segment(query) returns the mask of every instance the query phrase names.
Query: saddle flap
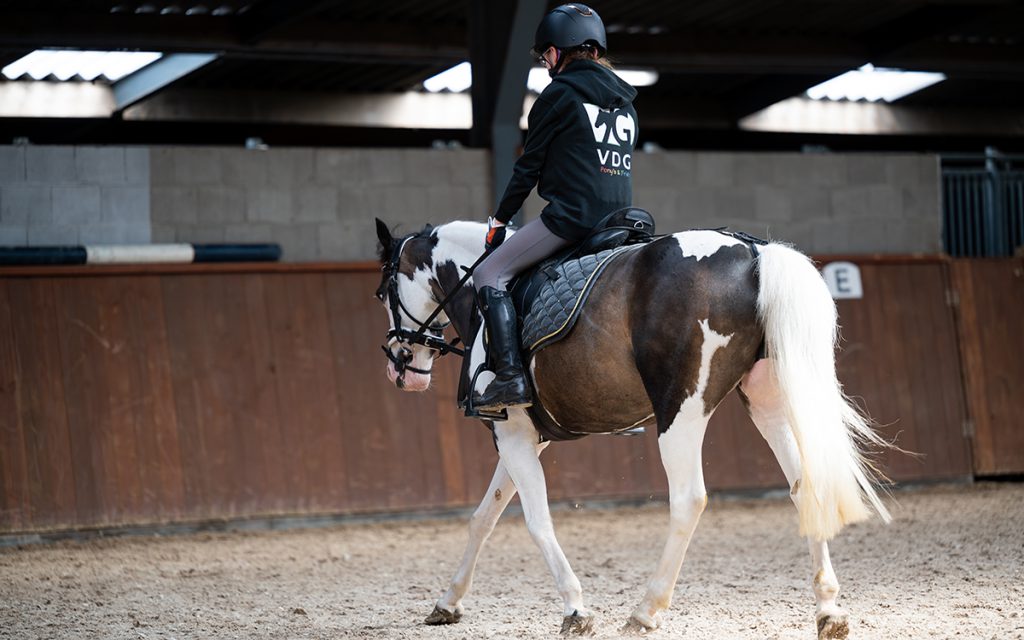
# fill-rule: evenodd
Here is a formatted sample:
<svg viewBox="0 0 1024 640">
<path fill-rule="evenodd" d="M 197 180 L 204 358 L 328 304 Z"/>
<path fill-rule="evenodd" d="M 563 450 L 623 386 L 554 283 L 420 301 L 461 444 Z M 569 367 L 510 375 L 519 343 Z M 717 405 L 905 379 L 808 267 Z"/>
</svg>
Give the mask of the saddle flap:
<svg viewBox="0 0 1024 640">
<path fill-rule="evenodd" d="M 555 267 L 560 277 L 548 281 L 541 286 L 528 312 L 522 319 L 521 344 L 525 353 L 531 355 L 540 349 L 565 337 L 571 330 L 593 286 L 605 268 L 615 257 L 639 247 L 635 245 L 600 252 L 567 261 Z"/>
</svg>

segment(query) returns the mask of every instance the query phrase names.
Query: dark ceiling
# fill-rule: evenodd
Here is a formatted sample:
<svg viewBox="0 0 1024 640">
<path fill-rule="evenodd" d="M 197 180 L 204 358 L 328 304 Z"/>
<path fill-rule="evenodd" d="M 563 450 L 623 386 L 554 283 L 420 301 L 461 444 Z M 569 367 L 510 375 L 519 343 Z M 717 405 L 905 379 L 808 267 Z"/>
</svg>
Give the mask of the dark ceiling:
<svg viewBox="0 0 1024 640">
<path fill-rule="evenodd" d="M 659 113 L 654 129 L 664 132 L 663 139 L 685 138 L 685 132 L 718 128 L 735 136 L 737 120 L 783 99 L 801 94 L 810 86 L 870 61 L 874 65 L 946 73 L 948 80 L 904 99 L 897 104 L 932 110 L 954 109 L 1001 110 L 1024 108 L 1024 1 L 1010 0 L 594 0 L 608 28 L 611 54 L 618 66 L 655 68 L 662 76 L 656 85 L 641 89 L 637 109 Z M 472 26 L 479 6 L 467 0 L 309 0 L 244 0 L 193 1 L 37 0 L 0 8 L 0 66 L 39 47 L 123 48 L 179 52 L 216 52 L 219 60 L 175 82 L 167 90 L 285 92 L 303 94 L 387 93 L 416 90 L 424 79 L 469 57 L 473 38 L 487 38 Z M 516 3 L 490 1 L 488 10 Z M 106 124 L 92 128 L 108 132 L 117 128 Z M 0 119 L 0 136 L 10 130 Z"/>
</svg>

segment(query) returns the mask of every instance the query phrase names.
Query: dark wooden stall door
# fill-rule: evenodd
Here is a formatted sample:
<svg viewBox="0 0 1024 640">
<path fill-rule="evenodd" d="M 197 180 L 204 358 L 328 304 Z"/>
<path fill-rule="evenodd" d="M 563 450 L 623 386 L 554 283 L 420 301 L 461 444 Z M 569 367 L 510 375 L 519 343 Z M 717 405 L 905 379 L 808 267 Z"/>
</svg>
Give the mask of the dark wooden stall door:
<svg viewBox="0 0 1024 640">
<path fill-rule="evenodd" d="M 974 469 L 978 475 L 999 475 L 1024 473 L 1024 329 L 1024 260 L 999 260 L 972 259 L 952 261 L 953 281 L 958 300 L 960 346 L 964 364 L 965 384 L 974 435 Z"/>
<path fill-rule="evenodd" d="M 897 481 L 970 477 L 969 442 L 964 434 L 965 412 L 953 309 L 948 305 L 946 263 L 937 261 L 901 264 L 860 264 L 864 295 L 863 299 L 839 300 L 838 305 L 842 339 L 837 357 L 838 374 L 847 394 L 873 418 L 883 436 L 901 448 L 919 455 L 913 456 L 889 450 L 877 458 L 887 476 Z"/>
</svg>

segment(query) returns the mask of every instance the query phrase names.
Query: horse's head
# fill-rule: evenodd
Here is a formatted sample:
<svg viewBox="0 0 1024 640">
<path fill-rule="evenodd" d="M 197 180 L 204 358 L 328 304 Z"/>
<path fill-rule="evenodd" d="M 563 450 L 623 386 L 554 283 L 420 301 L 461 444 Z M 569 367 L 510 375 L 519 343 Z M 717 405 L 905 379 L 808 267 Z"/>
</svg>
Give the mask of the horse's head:
<svg viewBox="0 0 1024 640">
<path fill-rule="evenodd" d="M 442 310 L 435 318 L 431 317 L 438 308 L 437 285 L 433 272 L 433 253 L 437 243 L 437 237 L 429 226 L 419 232 L 395 239 L 386 224 L 377 218 L 376 222 L 382 268 L 382 277 L 376 295 L 388 312 L 390 326 L 384 351 L 388 358 L 387 376 L 398 388 L 411 391 L 424 391 L 429 387 L 433 362 L 438 352 L 438 345 L 444 343 L 443 330 L 450 323 Z"/>
</svg>

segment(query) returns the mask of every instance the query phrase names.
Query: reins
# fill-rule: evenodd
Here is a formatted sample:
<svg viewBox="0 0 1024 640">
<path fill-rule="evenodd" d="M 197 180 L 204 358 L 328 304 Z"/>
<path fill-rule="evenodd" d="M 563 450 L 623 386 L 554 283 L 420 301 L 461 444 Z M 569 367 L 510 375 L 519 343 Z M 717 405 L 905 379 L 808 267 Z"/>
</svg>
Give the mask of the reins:
<svg viewBox="0 0 1024 640">
<path fill-rule="evenodd" d="M 431 373 L 431 369 L 420 369 L 411 366 L 412 352 L 406 345 L 420 345 L 437 352 L 440 357 L 452 352 L 464 358 L 466 350 L 456 346 L 461 340 L 457 335 L 450 343 L 443 338 L 443 330 L 451 324 L 450 320 L 440 325 L 432 324 L 450 302 L 462 289 L 480 263 L 488 256 L 489 252 L 482 253 L 470 267 L 462 267 L 465 273 L 455 286 L 445 296 L 425 321 L 418 320 L 402 302 L 398 292 L 398 269 L 403 249 L 408 241 L 421 234 L 413 233 L 403 238 L 382 269 L 388 279 L 387 291 L 394 327 L 386 333 L 388 344 L 380 346 L 400 376 L 405 370 L 425 375 Z M 572 249 L 569 256 L 577 255 L 594 235 L 611 230 L 637 231 L 643 229 L 643 221 L 635 221 L 632 226 L 620 225 L 608 226 L 609 221 L 620 212 L 616 211 L 607 215 L 587 236 Z M 418 326 L 415 330 L 408 329 L 402 325 L 402 312 Z M 398 341 L 402 346 L 397 356 L 389 348 L 392 341 Z"/>
<path fill-rule="evenodd" d="M 485 252 L 469 267 L 462 267 L 465 273 L 453 289 L 445 295 L 425 321 L 418 320 L 405 306 L 398 293 L 398 264 L 406 242 L 416 235 L 414 234 L 403 239 L 397 250 L 384 269 L 388 277 L 388 296 L 393 318 L 393 328 L 387 332 L 386 337 L 389 343 L 396 339 L 403 347 L 398 357 L 385 345 L 380 346 L 392 363 L 399 374 L 408 371 L 425 375 L 430 374 L 431 370 L 420 369 L 410 366 L 412 352 L 405 348 L 404 344 L 417 344 L 438 352 L 438 358 L 452 352 L 462 358 L 465 354 L 465 350 L 456 346 L 461 340 L 457 335 L 450 343 L 440 335 L 427 334 L 427 330 L 440 333 L 451 324 L 450 320 L 440 325 L 430 324 L 444 311 L 446 306 L 465 285 L 474 271 L 489 254 Z M 413 331 L 401 325 L 401 311 L 419 326 Z"/>
</svg>

